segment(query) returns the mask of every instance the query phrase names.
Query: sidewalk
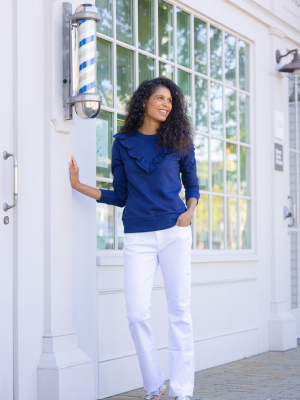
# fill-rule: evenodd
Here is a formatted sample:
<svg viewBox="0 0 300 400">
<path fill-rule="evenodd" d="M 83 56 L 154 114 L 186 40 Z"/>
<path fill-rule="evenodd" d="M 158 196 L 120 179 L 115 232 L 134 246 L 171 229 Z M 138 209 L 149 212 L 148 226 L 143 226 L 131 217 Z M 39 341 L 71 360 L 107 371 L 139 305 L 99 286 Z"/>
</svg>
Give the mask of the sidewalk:
<svg viewBox="0 0 300 400">
<path fill-rule="evenodd" d="M 300 340 L 298 340 L 298 347 L 292 350 L 288 350 L 284 352 L 267 352 L 247 358 L 195 373 L 195 388 L 192 400 L 208 400 L 212 399 L 229 400 L 265 400 L 270 399 L 279 400 L 300 400 Z M 144 389 L 138 389 L 133 391 L 110 397 L 111 400 L 132 400 L 143 399 L 145 395 Z M 163 395 L 162 400 L 169 400 L 172 398 Z"/>
</svg>

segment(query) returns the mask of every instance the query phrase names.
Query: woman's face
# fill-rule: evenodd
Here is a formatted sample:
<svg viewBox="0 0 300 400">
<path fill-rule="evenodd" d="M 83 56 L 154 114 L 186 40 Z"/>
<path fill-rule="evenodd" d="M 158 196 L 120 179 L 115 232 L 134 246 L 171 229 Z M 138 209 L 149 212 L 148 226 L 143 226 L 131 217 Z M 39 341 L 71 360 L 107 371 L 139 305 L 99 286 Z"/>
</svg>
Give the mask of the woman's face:
<svg viewBox="0 0 300 400">
<path fill-rule="evenodd" d="M 161 123 L 165 121 L 170 113 L 172 109 L 172 97 L 169 89 L 160 85 L 149 98 L 145 104 L 145 119 L 151 119 L 157 122 Z"/>
</svg>

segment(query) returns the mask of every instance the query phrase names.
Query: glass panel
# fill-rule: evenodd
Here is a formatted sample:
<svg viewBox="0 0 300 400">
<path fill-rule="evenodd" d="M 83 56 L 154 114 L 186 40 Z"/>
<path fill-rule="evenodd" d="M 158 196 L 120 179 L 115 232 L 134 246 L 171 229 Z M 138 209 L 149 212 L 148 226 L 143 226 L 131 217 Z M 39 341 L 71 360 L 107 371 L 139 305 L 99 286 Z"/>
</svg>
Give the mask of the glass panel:
<svg viewBox="0 0 300 400">
<path fill-rule="evenodd" d="M 289 94 L 289 147 L 292 148 L 296 149 L 296 103 L 295 84 L 295 80 L 288 80 Z"/>
<path fill-rule="evenodd" d="M 124 125 L 125 119 L 125 115 L 121 114 L 118 113 L 117 116 L 117 130 L 118 132 L 123 125 Z"/>
<path fill-rule="evenodd" d="M 235 198 L 227 198 L 227 249 L 235 250 L 238 246 L 238 233 L 237 226 L 238 228 L 237 221 L 238 217 L 237 216 L 237 199 Z"/>
<path fill-rule="evenodd" d="M 249 196 L 250 194 L 250 149 L 243 146 L 240 146 L 240 195 L 245 196 Z"/>
<path fill-rule="evenodd" d="M 97 32 L 99 32 L 108 36 L 112 37 L 113 35 L 113 21 L 112 17 L 113 13 L 112 10 L 113 4 L 112 6 L 113 1 L 111 0 L 96 0 L 96 5 L 98 9 L 101 16 L 101 19 L 99 23 L 97 23 Z"/>
<path fill-rule="evenodd" d="M 208 84 L 207 80 L 199 77 L 195 76 L 195 117 L 196 121 L 195 128 L 197 132 L 203 132 L 208 133 L 208 94 L 207 92 L 208 88 Z"/>
<path fill-rule="evenodd" d="M 207 75 L 207 27 L 206 23 L 196 18 L 194 20 L 194 57 L 195 71 Z"/>
<path fill-rule="evenodd" d="M 241 199 L 240 200 L 240 225 L 239 223 L 240 229 L 240 245 L 241 249 L 250 249 L 251 247 L 251 230 L 250 221 L 251 223 L 250 214 L 250 204 L 251 204 L 249 200 Z"/>
<path fill-rule="evenodd" d="M 208 145 L 208 138 L 204 136 L 199 135 L 195 135 L 194 139 L 195 153 L 195 157 L 197 164 L 197 174 L 199 182 L 199 186 L 200 190 L 204 190 L 209 191 L 209 167 L 208 156 L 209 152 Z"/>
<path fill-rule="evenodd" d="M 118 221 L 117 227 L 118 239 L 118 250 L 122 250 L 124 245 L 124 228 L 122 220 L 122 217 L 123 211 L 125 207 L 121 208 L 122 207 L 117 207 Z"/>
<path fill-rule="evenodd" d="M 212 180 L 212 191 L 215 192 L 224 192 L 223 177 L 223 142 L 219 140 L 215 139 L 211 139 L 211 158 Z"/>
<path fill-rule="evenodd" d="M 134 52 L 123 47 L 117 45 L 117 108 L 121 110 L 125 110 L 128 101 L 132 95 L 134 88 L 134 78 L 135 74 L 134 67 Z"/>
<path fill-rule="evenodd" d="M 233 86 L 236 86 L 236 76 L 235 78 L 236 72 L 236 38 L 233 36 L 226 33 L 225 34 L 224 42 L 225 46 L 225 82 Z"/>
<path fill-rule="evenodd" d="M 106 106 L 113 107 L 113 73 L 112 50 L 112 44 L 109 42 L 100 38 L 97 38 L 97 91 L 101 94 L 102 98 L 102 105 Z"/>
<path fill-rule="evenodd" d="M 224 249 L 224 202 L 222 197 L 216 196 L 212 196 L 212 249 Z"/>
<path fill-rule="evenodd" d="M 201 201 L 200 199 L 196 208 L 196 249 L 209 249 L 209 195 L 201 194 Z"/>
<path fill-rule="evenodd" d="M 218 29 L 211 26 L 210 29 L 210 73 L 211 77 L 220 80 L 222 80 L 222 32 Z"/>
<path fill-rule="evenodd" d="M 233 194 L 237 194 L 237 146 L 233 144 L 227 142 L 226 147 L 226 178 L 227 182 L 226 185 L 226 189 L 227 193 Z"/>
<path fill-rule="evenodd" d="M 239 119 L 240 129 L 240 140 L 241 142 L 250 143 L 249 119 L 249 98 L 246 94 L 240 93 L 239 98 L 239 108 L 240 116 L 239 114 L 240 121 Z"/>
<path fill-rule="evenodd" d="M 154 53 L 155 49 L 154 28 L 154 2 L 151 0 L 138 0 L 138 20 L 139 40 L 138 44 L 139 48 L 151 53 Z"/>
<path fill-rule="evenodd" d="M 141 54 L 139 54 L 139 83 L 143 82 L 145 80 L 149 79 L 153 79 L 155 75 L 155 61 L 153 58 L 145 56 Z"/>
<path fill-rule="evenodd" d="M 174 81 L 174 67 L 171 65 L 165 63 L 159 62 L 159 76 L 164 77 L 170 79 Z"/>
<path fill-rule="evenodd" d="M 133 0 L 116 0 L 116 27 L 117 39 L 131 45 L 134 45 L 134 9 Z"/>
<path fill-rule="evenodd" d="M 211 95 L 210 93 L 211 101 L 211 133 L 218 136 L 222 137 L 223 135 L 223 125 L 222 112 L 223 106 L 222 101 L 222 86 L 215 83 L 211 82 Z"/>
<path fill-rule="evenodd" d="M 102 110 L 96 119 L 96 176 L 98 177 L 113 178 L 111 171 L 111 157 L 112 137 L 113 131 L 112 114 L 106 111 Z"/>
<path fill-rule="evenodd" d="M 187 102 L 188 110 L 189 114 L 191 114 L 191 74 L 182 70 L 178 69 L 177 71 L 178 85 L 181 89 Z"/>
<path fill-rule="evenodd" d="M 232 140 L 237 140 L 237 136 L 236 115 L 236 91 L 231 89 L 225 88 L 225 102 L 226 124 L 226 137 Z"/>
<path fill-rule="evenodd" d="M 300 77 L 298 76 L 296 76 L 297 86 L 297 107 L 298 125 L 298 149 L 300 149 Z"/>
<path fill-rule="evenodd" d="M 240 89 L 244 90 L 249 91 L 249 45 L 244 42 L 245 41 L 239 40 L 239 85 Z"/>
<path fill-rule="evenodd" d="M 290 249 L 291 271 L 291 309 L 298 308 L 298 299 L 299 295 L 298 290 L 298 263 L 297 250 L 298 236 L 297 232 L 289 232 L 290 236 Z"/>
<path fill-rule="evenodd" d="M 289 168 L 290 166 L 289 178 L 290 189 L 289 191 L 291 197 L 292 195 L 294 203 L 298 205 L 297 192 L 297 162 L 296 164 L 297 157 L 295 152 L 291 151 L 289 153 Z M 295 223 L 294 227 L 297 227 L 297 219 L 295 219 Z M 290 208 L 290 204 L 288 207 Z"/>
<path fill-rule="evenodd" d="M 173 61 L 173 6 L 161 0 L 158 0 L 158 16 L 159 38 L 159 56 L 170 61 Z"/>
<path fill-rule="evenodd" d="M 177 63 L 188 68 L 192 67 L 191 66 L 191 62 L 190 57 L 191 59 L 190 38 L 190 14 L 187 13 L 178 8 L 176 9 L 177 13 Z"/>
<path fill-rule="evenodd" d="M 114 239 L 114 206 L 103 203 L 96 203 L 97 205 L 96 209 L 97 221 L 96 225 L 97 233 L 97 250 L 114 249 L 115 244 Z M 112 184 L 108 183 L 100 182 L 96 182 L 96 187 L 102 189 L 100 188 L 112 190 Z"/>
</svg>

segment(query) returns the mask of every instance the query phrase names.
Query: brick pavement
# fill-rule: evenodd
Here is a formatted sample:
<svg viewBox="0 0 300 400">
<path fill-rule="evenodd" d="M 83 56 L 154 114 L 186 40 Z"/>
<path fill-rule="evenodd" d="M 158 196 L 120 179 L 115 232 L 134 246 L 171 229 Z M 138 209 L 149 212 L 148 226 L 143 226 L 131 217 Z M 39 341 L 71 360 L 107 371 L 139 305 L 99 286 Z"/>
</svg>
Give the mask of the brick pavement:
<svg viewBox="0 0 300 400">
<path fill-rule="evenodd" d="M 193 400 L 208 400 L 212 399 L 229 400 L 265 400 L 269 399 L 276 400 L 300 400 L 300 340 L 298 340 L 298 348 L 281 352 L 276 352 L 272 351 L 263 353 L 247 358 L 201 371 L 195 373 L 195 387 Z M 110 397 L 109 400 L 131 400 L 142 399 L 145 395 L 144 389 L 138 389 L 133 391 Z M 162 400 L 169 400 L 172 398 L 163 395 Z"/>
</svg>

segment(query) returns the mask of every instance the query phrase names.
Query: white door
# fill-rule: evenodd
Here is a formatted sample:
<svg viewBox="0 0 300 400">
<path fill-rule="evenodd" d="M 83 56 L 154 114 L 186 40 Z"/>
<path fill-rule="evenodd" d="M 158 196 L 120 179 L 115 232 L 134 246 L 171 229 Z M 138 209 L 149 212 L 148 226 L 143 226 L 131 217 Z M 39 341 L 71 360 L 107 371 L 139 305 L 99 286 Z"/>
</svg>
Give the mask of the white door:
<svg viewBox="0 0 300 400">
<path fill-rule="evenodd" d="M 13 244 L 14 222 L 14 215 L 16 211 L 16 207 L 5 212 L 3 209 L 3 203 L 13 204 L 14 178 L 13 157 L 9 157 L 6 161 L 3 157 L 3 151 L 14 153 L 13 132 L 13 6 L 13 2 L 6 1 L 1 3 L 1 10 L 5 16 L 0 26 L 1 47 L 2 59 L 0 66 L 0 84 L 2 95 L 0 101 L 0 214 L 0 319 L 1 323 L 0 336 L 0 399 L 13 400 L 13 274 Z"/>
<path fill-rule="evenodd" d="M 289 230 L 290 242 L 291 284 L 291 311 L 297 322 L 297 337 L 300 338 L 300 79 L 296 78 L 295 80 L 289 80 L 289 152 L 290 174 L 290 211 L 294 208 L 293 217 L 289 219 L 290 223 Z M 295 204 L 293 208 L 293 203 Z"/>
</svg>

